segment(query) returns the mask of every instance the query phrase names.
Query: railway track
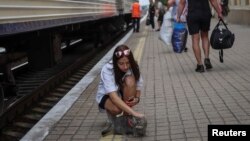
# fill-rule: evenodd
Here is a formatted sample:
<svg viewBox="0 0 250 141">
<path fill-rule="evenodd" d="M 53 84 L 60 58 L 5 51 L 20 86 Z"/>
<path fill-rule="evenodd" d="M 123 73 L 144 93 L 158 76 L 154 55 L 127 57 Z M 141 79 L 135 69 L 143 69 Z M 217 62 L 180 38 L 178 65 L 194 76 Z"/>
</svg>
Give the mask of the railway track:
<svg viewBox="0 0 250 141">
<path fill-rule="evenodd" d="M 3 115 L 0 116 L 0 125 L 1 129 L 0 140 L 3 141 L 11 141 L 20 140 L 41 118 L 63 97 L 75 84 L 79 82 L 86 73 L 105 55 L 117 40 L 127 33 L 125 32 L 117 38 L 111 40 L 116 40 L 115 42 L 113 41 L 106 47 L 102 49 L 98 48 L 93 48 L 84 51 L 87 52 L 79 58 L 75 56 L 69 58 L 65 58 L 65 62 L 52 68 L 45 69 L 41 71 L 30 70 L 21 76 L 17 77 L 17 84 L 19 88 L 18 93 L 18 97 L 15 98 L 14 102 L 9 105 Z"/>
</svg>

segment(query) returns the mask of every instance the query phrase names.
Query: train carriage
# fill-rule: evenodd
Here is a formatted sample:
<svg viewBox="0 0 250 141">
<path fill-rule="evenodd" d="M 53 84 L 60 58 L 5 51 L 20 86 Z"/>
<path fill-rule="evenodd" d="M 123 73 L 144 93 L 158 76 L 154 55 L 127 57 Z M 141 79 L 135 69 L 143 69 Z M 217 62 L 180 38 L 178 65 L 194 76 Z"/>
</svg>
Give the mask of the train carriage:
<svg viewBox="0 0 250 141">
<path fill-rule="evenodd" d="M 12 52 L 23 51 L 27 54 L 30 66 L 34 68 L 43 68 L 50 67 L 58 63 L 62 59 L 61 50 L 62 44 L 68 45 L 71 41 L 79 39 L 86 41 L 93 42 L 95 47 L 109 40 L 108 38 L 115 33 L 121 32 L 123 27 L 129 25 L 131 18 L 130 7 L 133 0 L 0 0 L 0 47 L 5 49 L 7 54 Z M 10 62 L 13 59 L 9 58 Z"/>
<path fill-rule="evenodd" d="M 129 6 L 131 5 L 131 1 L 125 0 L 1 0 L 0 5 L 0 36 L 19 33 L 22 32 L 32 31 L 40 29 L 49 28 L 64 25 L 78 23 L 112 17 L 118 16 L 120 14 L 130 14 Z"/>
</svg>

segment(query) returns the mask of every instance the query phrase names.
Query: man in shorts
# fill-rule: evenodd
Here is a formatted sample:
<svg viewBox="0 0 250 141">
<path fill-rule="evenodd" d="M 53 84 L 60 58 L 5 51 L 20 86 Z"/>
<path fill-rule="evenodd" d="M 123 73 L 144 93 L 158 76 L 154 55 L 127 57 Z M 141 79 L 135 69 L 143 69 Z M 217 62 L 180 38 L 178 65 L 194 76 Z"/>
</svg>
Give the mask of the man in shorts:
<svg viewBox="0 0 250 141">
<path fill-rule="evenodd" d="M 210 10 L 209 1 L 215 9 L 217 13 L 219 18 L 222 18 L 222 14 L 219 6 L 217 0 L 186 0 L 189 1 L 184 0 L 180 0 L 180 3 L 178 8 L 177 21 L 181 22 L 180 18 L 181 14 L 183 11 L 186 4 L 188 3 L 188 7 L 187 22 L 189 34 L 192 36 L 192 46 L 197 62 L 197 68 L 194 70 L 201 73 L 205 71 L 201 57 L 201 50 L 199 46 L 200 42 L 200 38 L 201 38 L 203 51 L 205 56 L 204 63 L 206 67 L 207 70 L 212 69 L 212 65 L 209 58 L 209 49 L 210 45 L 208 36 L 208 32 L 210 28 L 210 24 L 212 15 Z"/>
</svg>

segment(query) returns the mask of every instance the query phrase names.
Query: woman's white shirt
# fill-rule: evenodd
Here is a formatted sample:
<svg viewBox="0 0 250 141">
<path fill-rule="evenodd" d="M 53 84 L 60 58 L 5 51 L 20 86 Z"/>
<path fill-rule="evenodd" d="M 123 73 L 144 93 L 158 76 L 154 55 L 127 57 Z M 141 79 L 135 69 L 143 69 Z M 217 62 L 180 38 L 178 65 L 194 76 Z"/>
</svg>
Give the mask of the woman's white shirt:
<svg viewBox="0 0 250 141">
<path fill-rule="evenodd" d="M 115 91 L 118 91 L 119 89 L 118 85 L 116 85 L 115 80 L 113 65 L 112 61 L 110 61 L 106 64 L 105 64 L 101 71 L 101 75 L 100 73 L 101 78 L 99 79 L 101 79 L 99 83 L 97 92 L 96 96 L 96 100 L 98 104 L 99 104 L 104 95 L 108 94 Z M 143 85 L 143 81 L 141 75 L 138 81 L 137 82 L 137 90 L 141 90 L 141 89 Z M 124 76 L 133 74 L 132 73 L 132 71 L 130 70 L 128 70 Z"/>
</svg>

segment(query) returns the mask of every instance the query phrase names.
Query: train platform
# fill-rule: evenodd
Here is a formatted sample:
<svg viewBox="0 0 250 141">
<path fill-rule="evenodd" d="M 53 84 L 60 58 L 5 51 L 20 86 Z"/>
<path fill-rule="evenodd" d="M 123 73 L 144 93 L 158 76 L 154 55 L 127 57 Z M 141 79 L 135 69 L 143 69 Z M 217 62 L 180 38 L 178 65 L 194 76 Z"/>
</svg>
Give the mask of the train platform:
<svg viewBox="0 0 250 141">
<path fill-rule="evenodd" d="M 211 48 L 210 53 L 210 59 L 214 69 L 200 73 L 195 72 L 196 62 L 191 46 L 191 38 L 189 35 L 187 45 L 189 51 L 180 53 L 174 53 L 171 46 L 167 46 L 158 38 L 160 34 L 144 24 L 143 22 L 139 33 L 133 33 L 132 31 L 121 41 L 117 44 L 125 44 L 132 48 L 135 57 L 139 63 L 144 82 L 144 86 L 141 97 L 140 103 L 134 107 L 138 111 L 144 113 L 148 122 L 146 136 L 142 137 L 134 137 L 130 135 L 109 135 L 102 138 L 101 131 L 105 125 L 107 118 L 106 114 L 99 112 L 95 99 L 99 78 L 100 71 L 102 67 L 111 57 L 113 49 L 71 90 L 67 95 L 28 132 L 22 139 L 22 141 L 37 141 L 41 140 L 48 141 L 120 141 L 126 140 L 133 141 L 161 141 L 207 141 L 208 131 L 208 125 L 226 124 L 227 125 L 235 124 L 239 125 L 250 124 L 250 56 L 249 41 L 250 28 L 246 26 L 230 24 L 228 26 L 235 35 L 236 39 L 234 45 L 231 49 L 224 50 L 224 63 L 219 63 L 219 51 Z M 215 26 L 217 20 L 213 19 L 211 29 Z"/>
</svg>

